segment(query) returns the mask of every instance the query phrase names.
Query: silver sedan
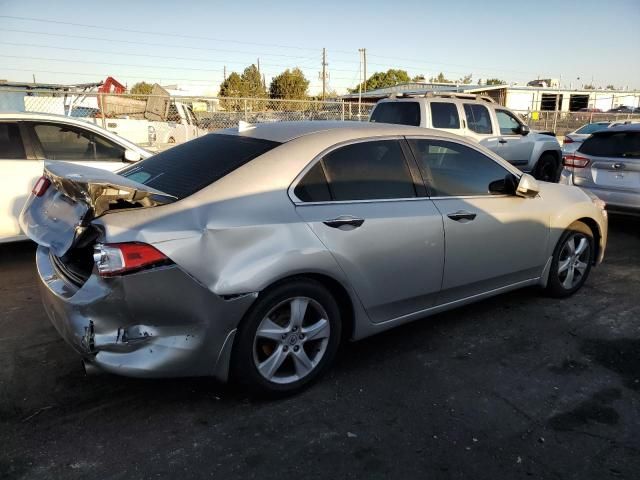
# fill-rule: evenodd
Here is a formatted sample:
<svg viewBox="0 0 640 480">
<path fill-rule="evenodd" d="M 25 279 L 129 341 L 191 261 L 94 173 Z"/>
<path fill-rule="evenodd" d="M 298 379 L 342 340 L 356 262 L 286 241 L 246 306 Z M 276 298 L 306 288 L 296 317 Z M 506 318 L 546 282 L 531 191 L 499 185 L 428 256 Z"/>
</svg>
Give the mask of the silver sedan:
<svg viewBox="0 0 640 480">
<path fill-rule="evenodd" d="M 568 297 L 584 284 L 592 267 L 603 259 L 607 236 L 607 217 L 600 200 L 578 188 L 536 181 L 478 144 L 438 131 L 404 126 L 349 122 L 285 122 L 242 126 L 201 137 L 114 173 L 66 164 L 49 165 L 35 186 L 21 217 L 22 229 L 40 245 L 36 253 L 44 306 L 57 330 L 83 357 L 87 371 L 99 370 L 137 377 L 213 376 L 225 382 L 230 376 L 255 390 L 274 394 L 294 392 L 316 379 L 332 363 L 342 339 L 356 340 L 429 315 L 521 287 L 538 286 L 554 297 Z"/>
</svg>

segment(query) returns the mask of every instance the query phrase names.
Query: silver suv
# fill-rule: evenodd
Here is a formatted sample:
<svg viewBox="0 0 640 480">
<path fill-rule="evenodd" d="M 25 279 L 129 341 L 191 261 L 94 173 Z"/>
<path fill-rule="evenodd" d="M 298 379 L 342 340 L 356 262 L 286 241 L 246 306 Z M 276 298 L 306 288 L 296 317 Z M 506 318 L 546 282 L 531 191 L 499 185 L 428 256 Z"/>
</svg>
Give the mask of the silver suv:
<svg viewBox="0 0 640 480">
<path fill-rule="evenodd" d="M 400 124 L 438 129 L 470 138 L 493 151 L 515 166 L 541 180 L 554 182 L 558 181 L 561 168 L 561 146 L 553 134 L 530 131 L 529 127 L 512 111 L 496 103 L 490 97 L 464 94 L 428 94 L 424 96 L 393 96 L 379 101 L 370 115 L 370 122 Z"/>
</svg>

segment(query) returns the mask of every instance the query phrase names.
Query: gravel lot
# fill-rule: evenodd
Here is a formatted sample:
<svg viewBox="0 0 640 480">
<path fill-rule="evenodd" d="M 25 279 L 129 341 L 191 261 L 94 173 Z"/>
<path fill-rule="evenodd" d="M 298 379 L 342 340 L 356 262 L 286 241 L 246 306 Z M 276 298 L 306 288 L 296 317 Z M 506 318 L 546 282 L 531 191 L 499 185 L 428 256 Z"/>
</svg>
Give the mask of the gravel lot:
<svg viewBox="0 0 640 480">
<path fill-rule="evenodd" d="M 640 221 L 613 217 L 605 264 L 594 270 L 586 286 L 570 299 L 559 301 L 540 296 L 535 289 L 522 290 L 424 320 L 357 343 L 347 345 L 330 374 L 318 384 L 295 398 L 268 402 L 250 400 L 234 388 L 203 379 L 141 381 L 107 375 L 84 377 L 78 357 L 59 337 L 44 314 L 35 286 L 34 247 L 29 242 L 0 247 L 0 478 L 81 478 L 126 479 L 167 477 L 283 479 L 292 474 L 304 478 L 469 478 L 514 479 L 519 478 L 574 479 L 640 478 Z"/>
</svg>

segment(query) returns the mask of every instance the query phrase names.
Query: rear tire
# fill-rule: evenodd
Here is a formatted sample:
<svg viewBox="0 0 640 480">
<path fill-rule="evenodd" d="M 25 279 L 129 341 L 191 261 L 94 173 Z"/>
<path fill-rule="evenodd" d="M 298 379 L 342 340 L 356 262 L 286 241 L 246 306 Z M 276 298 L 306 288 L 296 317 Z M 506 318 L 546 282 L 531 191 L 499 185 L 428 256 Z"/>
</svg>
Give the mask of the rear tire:
<svg viewBox="0 0 640 480">
<path fill-rule="evenodd" d="M 548 182 L 557 183 L 559 178 L 559 167 L 557 159 L 555 155 L 551 153 L 545 153 L 539 158 L 534 171 L 534 177 L 539 180 Z"/>
<path fill-rule="evenodd" d="M 262 293 L 239 327 L 233 352 L 231 369 L 233 378 L 254 393 L 270 396 L 281 396 L 297 392 L 318 379 L 334 360 L 341 338 L 341 318 L 339 306 L 334 298 L 322 284 L 310 279 L 295 279 L 275 286 Z"/>
<path fill-rule="evenodd" d="M 587 225 L 581 222 L 575 222 L 569 226 L 560 238 L 554 252 L 548 280 L 546 290 L 550 296 L 558 298 L 568 297 L 580 289 L 588 277 L 593 263 L 595 252 L 593 232 Z"/>
</svg>

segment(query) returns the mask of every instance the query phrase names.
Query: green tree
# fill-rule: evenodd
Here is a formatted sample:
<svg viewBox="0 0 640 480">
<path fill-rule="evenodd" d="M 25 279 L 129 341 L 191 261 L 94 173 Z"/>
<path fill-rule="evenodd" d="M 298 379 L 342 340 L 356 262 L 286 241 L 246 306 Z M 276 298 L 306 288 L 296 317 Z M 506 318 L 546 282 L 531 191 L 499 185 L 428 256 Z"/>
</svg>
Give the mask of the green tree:
<svg viewBox="0 0 640 480">
<path fill-rule="evenodd" d="M 293 70 L 286 69 L 286 70 L 272 79 L 269 91 L 270 97 L 276 99 L 286 99 L 301 100 L 307 98 L 307 91 L 310 83 L 305 77 L 302 71 L 298 68 L 294 68 Z"/>
<path fill-rule="evenodd" d="M 233 71 L 221 85 L 219 95 L 221 97 L 231 97 L 229 100 L 225 99 L 221 100 L 221 106 L 228 110 L 244 110 L 245 107 L 251 111 L 263 109 L 266 101 L 254 99 L 263 99 L 267 97 L 267 92 L 261 75 L 256 66 L 252 64 L 243 71 L 242 76 Z M 242 100 L 237 99 L 242 96 Z"/>
<path fill-rule="evenodd" d="M 372 90 L 394 86 L 401 83 L 405 83 L 411 81 L 410 77 L 405 70 L 394 69 L 390 69 L 386 72 L 376 72 L 368 78 L 365 85 L 364 81 L 361 85 L 362 87 L 362 91 L 368 90 Z M 360 84 L 350 90 L 351 93 L 355 93 L 359 92 Z"/>
<path fill-rule="evenodd" d="M 615 90 L 615 86 L 611 84 L 610 84 L 606 86 L 606 90 Z"/>
<path fill-rule="evenodd" d="M 592 84 L 587 84 L 583 86 L 583 89 L 588 90 L 595 90 L 595 86 Z"/>
<path fill-rule="evenodd" d="M 506 83 L 506 82 L 500 79 L 496 78 L 490 78 L 492 79 L 487 79 L 486 84 L 487 85 L 505 85 Z"/>
<path fill-rule="evenodd" d="M 426 81 L 426 79 L 425 75 L 421 74 L 415 76 L 410 80 L 413 82 L 422 82 Z"/>
<path fill-rule="evenodd" d="M 463 77 L 456 80 L 448 80 L 441 71 L 437 76 L 429 78 L 429 82 L 440 83 L 447 83 L 466 84 L 470 84 L 472 81 L 472 74 L 469 74 Z"/>
<path fill-rule="evenodd" d="M 132 94 L 139 95 L 150 95 L 152 92 L 153 88 L 153 84 L 152 84 L 142 81 L 143 82 L 138 82 L 133 85 L 130 90 L 131 95 Z"/>
<path fill-rule="evenodd" d="M 243 107 L 244 103 L 242 100 L 238 100 L 238 97 L 243 97 L 244 95 L 243 82 L 241 77 L 237 72 L 233 72 L 221 83 L 219 94 L 220 97 L 232 97 L 228 101 L 227 99 L 221 100 L 221 106 L 227 110 L 239 110 Z"/>
</svg>

